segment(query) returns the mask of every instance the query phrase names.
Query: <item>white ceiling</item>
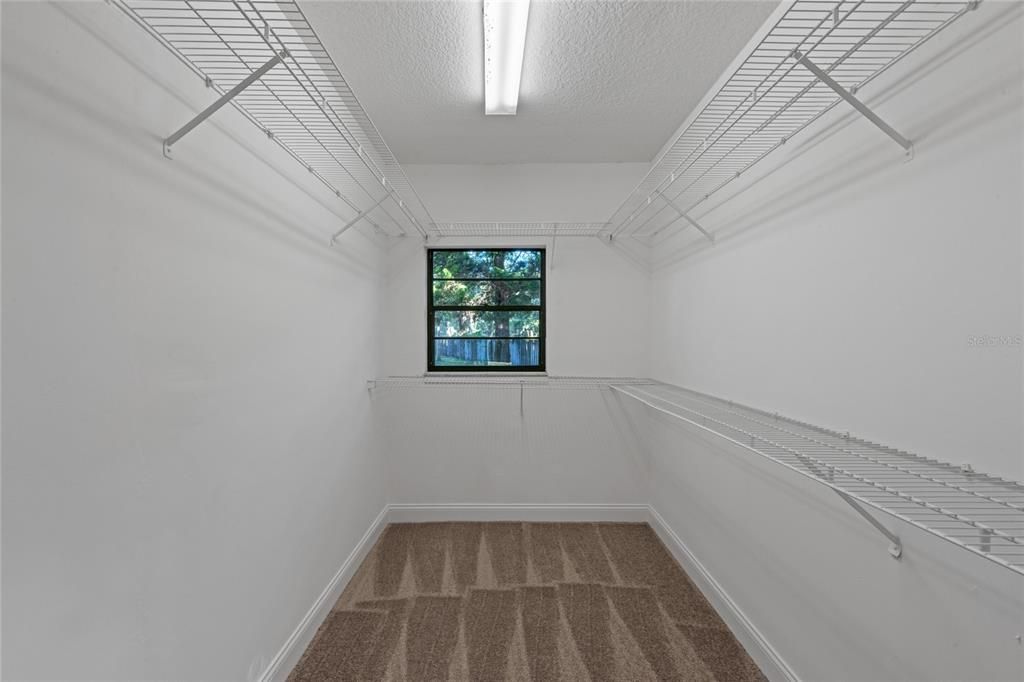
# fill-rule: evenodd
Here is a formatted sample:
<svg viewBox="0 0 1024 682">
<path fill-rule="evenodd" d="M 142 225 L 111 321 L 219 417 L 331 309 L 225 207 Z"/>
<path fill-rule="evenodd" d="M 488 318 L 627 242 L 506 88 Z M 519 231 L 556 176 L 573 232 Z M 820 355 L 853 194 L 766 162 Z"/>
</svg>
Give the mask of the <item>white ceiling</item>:
<svg viewBox="0 0 1024 682">
<path fill-rule="evenodd" d="M 403 163 L 481 163 L 650 161 L 776 6 L 778 0 L 533 0 L 531 7 L 518 116 L 483 116 L 481 1 L 475 0 L 355 0 L 328 2 L 301 1 L 301 8 L 398 160 Z"/>
</svg>

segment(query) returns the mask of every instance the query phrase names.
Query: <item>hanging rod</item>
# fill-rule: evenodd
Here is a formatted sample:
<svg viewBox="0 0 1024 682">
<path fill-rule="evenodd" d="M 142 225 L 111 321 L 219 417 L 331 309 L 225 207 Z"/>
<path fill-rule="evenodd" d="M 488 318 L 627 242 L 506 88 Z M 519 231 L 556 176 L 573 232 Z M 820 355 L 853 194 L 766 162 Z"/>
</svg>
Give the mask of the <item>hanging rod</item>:
<svg viewBox="0 0 1024 682">
<path fill-rule="evenodd" d="M 648 386 L 610 385 L 611 389 L 648 407 L 713 434 L 829 488 L 890 541 L 889 552 L 897 560 L 903 553 L 903 545 L 898 535 L 867 511 L 866 507 L 884 513 L 1018 573 L 1024 575 L 1024 485 L 975 472 L 968 467 L 957 466 L 871 443 L 826 429 L 669 384 L 659 383 Z"/>
<path fill-rule="evenodd" d="M 434 231 L 438 237 L 591 237 L 598 236 L 607 226 L 606 222 L 510 222 L 490 221 L 492 222 L 450 222 L 433 224 Z"/>
<path fill-rule="evenodd" d="M 847 101 L 910 153 L 913 145 L 855 97 L 862 88 L 978 5 L 976 0 L 912 0 L 884 2 L 872 0 L 794 0 L 780 7 L 755 39 L 753 47 L 730 66 L 662 151 L 643 179 L 612 214 L 600 236 L 631 237 L 647 240 L 659 234 L 670 235 L 684 227 L 680 218 L 692 216 L 695 209 L 842 101 Z M 705 237 L 714 232 L 705 225 L 700 228 Z"/>
</svg>

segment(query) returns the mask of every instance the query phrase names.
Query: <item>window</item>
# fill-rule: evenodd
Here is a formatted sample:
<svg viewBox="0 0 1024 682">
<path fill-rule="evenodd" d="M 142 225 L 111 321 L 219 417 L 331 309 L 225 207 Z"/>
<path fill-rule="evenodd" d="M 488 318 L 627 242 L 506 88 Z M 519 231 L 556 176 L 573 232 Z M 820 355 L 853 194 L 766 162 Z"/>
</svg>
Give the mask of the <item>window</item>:
<svg viewBox="0 0 1024 682">
<path fill-rule="evenodd" d="M 544 338 L 545 334 L 545 253 L 543 249 L 428 249 L 428 371 L 543 371 L 545 364 Z"/>
</svg>

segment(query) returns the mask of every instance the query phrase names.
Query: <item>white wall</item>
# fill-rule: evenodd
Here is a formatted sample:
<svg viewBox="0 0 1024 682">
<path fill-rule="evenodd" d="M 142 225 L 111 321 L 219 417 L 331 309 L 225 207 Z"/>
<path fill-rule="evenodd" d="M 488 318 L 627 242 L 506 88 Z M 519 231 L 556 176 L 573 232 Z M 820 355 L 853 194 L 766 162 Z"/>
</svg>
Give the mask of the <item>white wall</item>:
<svg viewBox="0 0 1024 682">
<path fill-rule="evenodd" d="M 696 217 L 720 235 L 719 244 L 707 249 L 687 236 L 658 244 L 655 257 L 663 264 L 653 278 L 651 373 L 654 377 L 926 455 L 1022 480 L 1022 348 L 1019 342 L 993 347 L 972 347 L 970 336 L 1019 336 L 1022 332 L 1022 83 L 1021 3 L 984 3 L 860 94 L 885 118 L 917 143 L 916 157 L 904 164 L 899 148 L 868 122 L 839 110 L 793 141 Z M 1018 575 L 883 516 L 904 540 L 904 558 L 897 563 L 886 554 L 887 541 L 828 491 L 664 415 L 642 410 L 633 418 L 648 447 L 645 463 L 654 507 L 800 678 L 811 680 L 1019 679 L 1024 668 L 1024 649 L 1016 639 L 1024 630 L 1024 581 Z"/>
<path fill-rule="evenodd" d="M 554 240 L 542 238 L 447 238 L 431 241 L 430 246 L 539 246 L 547 248 L 547 372 L 554 375 L 611 376 L 646 376 L 648 367 L 646 331 L 649 327 L 650 271 L 631 251 L 591 238 L 564 237 Z M 647 164 L 504 164 L 482 165 L 439 164 L 406 166 L 406 172 L 437 222 L 603 222 L 641 178 Z M 426 369 L 426 245 L 410 238 L 393 246 L 388 254 L 382 335 L 383 375 L 422 374 Z"/>
<path fill-rule="evenodd" d="M 173 163 L 159 156 L 159 140 L 210 100 L 210 93 L 146 35 L 109 6 L 3 4 L 3 363 L 4 677 L 242 679 L 262 671 L 384 503 L 652 503 L 798 674 L 807 679 L 1014 678 L 1022 668 L 1020 580 L 991 564 L 903 528 L 906 558 L 895 563 L 877 532 L 822 491 L 634 406 L 623 413 L 604 391 L 526 389 L 521 418 L 516 388 L 364 390 L 366 378 L 425 371 L 425 251 L 418 240 L 401 240 L 383 258 L 355 231 L 333 252 L 323 244 L 339 223 L 328 197 L 251 126 L 227 109 L 180 144 Z M 887 77 L 894 84 L 919 69 L 918 78 L 878 99 L 879 111 L 918 142 L 917 158 L 908 165 L 866 121 L 835 116 L 791 145 L 731 202 L 696 215 L 724 236 L 713 251 L 696 251 L 651 278 L 618 248 L 588 239 L 558 239 L 549 276 L 548 372 L 563 375 L 650 375 L 1003 475 L 1021 479 L 1021 348 L 970 348 L 967 336 L 1021 334 L 1021 116 L 1020 5 L 987 4 Z M 409 167 L 410 177 L 438 221 L 603 221 L 640 176 L 636 167 Z M 655 250 L 660 257 L 686 244 L 669 242 Z"/>
<path fill-rule="evenodd" d="M 686 258 L 657 271 L 653 284 L 651 371 L 655 377 L 916 452 L 1016 480 L 1024 480 L 1022 376 L 1022 261 L 1024 115 L 1022 111 L 1023 67 L 1021 3 L 984 3 L 860 93 L 881 116 L 917 143 L 915 159 L 904 163 L 901 149 L 866 120 L 839 106 L 828 120 L 796 137 L 699 219 L 722 236 L 717 246 L 684 248 Z M 1016 338 L 1010 345 L 977 347 L 969 339 L 984 336 Z M 670 242 L 656 248 L 660 255 L 679 247 Z"/>
<path fill-rule="evenodd" d="M 405 166 L 406 172 L 437 222 L 469 222 L 484 221 L 519 222 L 605 222 L 642 178 L 648 167 L 646 163 L 535 163 L 531 164 L 412 164 Z"/>
<path fill-rule="evenodd" d="M 389 470 L 389 502 L 396 504 L 429 505 L 495 505 L 508 504 L 555 505 L 645 505 L 648 498 L 647 485 L 640 464 L 639 437 L 607 389 L 595 387 L 560 388 L 549 386 L 448 386 L 428 385 L 415 387 L 381 387 L 374 390 L 374 413 Z"/>
<path fill-rule="evenodd" d="M 629 433 L 605 391 L 527 387 L 521 418 L 518 389 L 497 387 L 431 387 L 423 388 L 386 388 L 374 392 L 374 410 L 389 471 L 389 502 L 403 504 L 509 503 L 514 504 L 645 504 L 647 487 L 637 465 L 638 445 L 635 435 Z M 650 294 L 648 270 L 616 247 L 592 238 L 524 239 L 445 239 L 429 243 L 433 246 L 533 245 L 547 247 L 546 316 L 546 367 L 549 374 L 565 376 L 646 376 Z M 437 221 L 599 221 L 605 219 L 636 182 L 642 169 L 636 164 L 603 164 L 588 171 L 582 164 L 538 164 L 526 166 L 410 166 L 407 172 Z M 426 245 L 410 238 L 397 244 L 388 253 L 382 319 L 382 375 L 420 375 L 426 371 Z M 577 179 L 587 172 L 599 191 Z"/>
<path fill-rule="evenodd" d="M 567 376 L 646 376 L 650 297 L 649 276 L 643 267 L 619 250 L 593 238 L 558 238 L 553 245 L 550 239 L 522 238 L 495 240 L 449 238 L 430 242 L 430 246 L 539 246 L 547 248 L 546 313 L 546 367 L 549 374 Z M 410 237 L 391 247 L 387 257 L 387 276 L 383 292 L 381 375 L 404 375 L 423 374 L 426 370 L 426 314 L 427 300 L 426 277 L 426 244 Z"/>
<path fill-rule="evenodd" d="M 377 249 L 354 231 L 332 252 L 325 243 L 342 218 L 328 210 L 330 196 L 231 108 L 223 110 L 179 143 L 174 162 L 162 158 L 159 141 L 212 99 L 192 73 L 112 6 L 102 3 L 2 3 L 3 21 L 3 622 L 5 679 L 245 679 L 260 675 L 384 505 L 384 470 L 375 456 L 365 379 L 376 363 Z"/>
</svg>

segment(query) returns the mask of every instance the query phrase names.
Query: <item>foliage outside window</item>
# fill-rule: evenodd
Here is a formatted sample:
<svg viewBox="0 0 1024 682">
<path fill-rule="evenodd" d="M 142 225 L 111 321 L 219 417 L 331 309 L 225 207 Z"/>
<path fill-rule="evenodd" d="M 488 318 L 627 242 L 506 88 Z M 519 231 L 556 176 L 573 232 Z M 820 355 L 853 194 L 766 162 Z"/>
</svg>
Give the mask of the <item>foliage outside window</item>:
<svg viewBox="0 0 1024 682">
<path fill-rule="evenodd" d="M 544 369 L 544 249 L 428 249 L 428 371 L 539 371 Z"/>
</svg>

